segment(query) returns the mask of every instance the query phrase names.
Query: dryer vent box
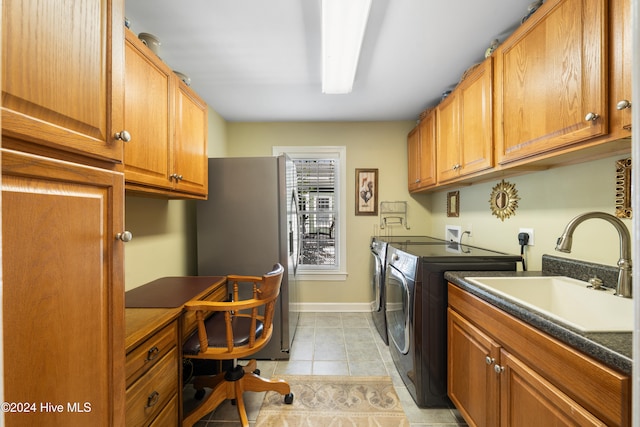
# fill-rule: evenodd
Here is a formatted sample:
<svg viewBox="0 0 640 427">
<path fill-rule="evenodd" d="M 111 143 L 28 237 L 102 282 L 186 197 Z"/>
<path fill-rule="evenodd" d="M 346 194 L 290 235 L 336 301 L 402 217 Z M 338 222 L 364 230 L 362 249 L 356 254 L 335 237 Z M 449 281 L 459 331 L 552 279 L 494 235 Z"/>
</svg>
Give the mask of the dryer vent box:
<svg viewBox="0 0 640 427">
<path fill-rule="evenodd" d="M 445 240 L 449 242 L 451 242 L 460 243 L 461 237 L 461 226 L 446 225 L 445 228 Z"/>
</svg>

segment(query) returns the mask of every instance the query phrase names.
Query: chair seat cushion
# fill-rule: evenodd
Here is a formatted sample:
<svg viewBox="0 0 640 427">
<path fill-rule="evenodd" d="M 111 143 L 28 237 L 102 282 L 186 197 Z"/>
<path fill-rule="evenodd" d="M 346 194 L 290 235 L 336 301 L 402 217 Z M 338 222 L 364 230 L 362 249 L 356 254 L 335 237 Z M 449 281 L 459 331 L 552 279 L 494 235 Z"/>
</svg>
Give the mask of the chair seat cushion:
<svg viewBox="0 0 640 427">
<path fill-rule="evenodd" d="M 208 318 L 205 322 L 208 338 L 208 346 L 213 347 L 223 348 L 227 347 L 225 325 L 224 314 L 218 312 Z M 234 316 L 232 319 L 232 325 L 234 342 L 234 346 L 241 346 L 249 343 L 251 324 L 251 319 L 247 317 L 238 317 Z M 197 329 L 186 341 L 183 345 L 183 354 L 188 355 L 197 355 L 200 351 L 201 346 L 198 338 Z M 256 339 L 262 336 L 264 327 L 263 322 L 256 320 Z"/>
</svg>

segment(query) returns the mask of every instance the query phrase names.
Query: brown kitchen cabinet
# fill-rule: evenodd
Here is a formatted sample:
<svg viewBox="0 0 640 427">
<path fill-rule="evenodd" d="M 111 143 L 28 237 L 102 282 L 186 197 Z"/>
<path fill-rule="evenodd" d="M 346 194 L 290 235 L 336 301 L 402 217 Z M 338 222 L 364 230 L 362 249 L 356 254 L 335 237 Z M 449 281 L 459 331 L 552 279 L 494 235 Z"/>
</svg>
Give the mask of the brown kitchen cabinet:
<svg viewBox="0 0 640 427">
<path fill-rule="evenodd" d="M 31 413 L 4 413 L 4 420 L 7 427 L 40 425 L 91 426 L 119 426 L 125 423 L 124 372 L 124 239 L 124 176 L 121 171 L 123 135 L 124 77 L 124 3 L 119 0 L 66 1 L 54 0 L 45 2 L 8 0 L 2 4 L 2 112 L 1 187 L 2 231 L 1 245 L 3 301 L 4 401 L 20 404 Z"/>
<path fill-rule="evenodd" d="M 177 318 L 159 330 L 149 334 L 143 342 L 133 349 L 127 349 L 126 366 L 127 387 L 126 392 L 126 425 L 137 426 L 148 426 L 157 419 L 159 421 L 165 419 L 172 422 L 158 425 L 179 425 L 180 412 L 174 402 L 179 399 L 178 386 L 180 384 L 179 359 L 181 355 L 177 345 L 179 341 L 179 330 Z M 153 310 L 143 310 L 142 312 L 153 312 Z"/>
<path fill-rule="evenodd" d="M 413 130 L 409 134 L 407 138 L 408 159 L 409 163 L 408 172 L 408 188 L 410 192 L 417 191 L 427 188 L 436 184 L 436 179 L 435 174 L 436 170 L 435 133 L 435 109 L 427 114 Z"/>
<path fill-rule="evenodd" d="M 497 162 L 501 165 L 536 158 L 608 133 L 610 120 L 608 112 L 607 84 L 608 74 L 607 22 L 608 14 L 606 0 L 548 0 L 495 51 L 495 137 Z"/>
<path fill-rule="evenodd" d="M 448 97 L 439 104 L 436 110 L 437 146 L 437 183 L 445 183 L 492 168 L 494 164 L 493 145 L 492 86 L 492 59 L 488 58 L 480 64 L 464 78 Z"/>
<path fill-rule="evenodd" d="M 610 119 L 610 139 L 625 138 L 631 138 L 631 107 L 632 85 L 632 51 L 631 0 L 610 0 L 609 4 L 610 64 L 610 78 L 609 82 L 610 98 L 609 109 Z"/>
<path fill-rule="evenodd" d="M 448 394 L 469 425 L 474 426 L 498 426 L 499 414 L 499 378 L 490 365 L 495 360 L 499 359 L 500 346 L 492 339 L 455 312 L 448 309 Z"/>
<path fill-rule="evenodd" d="M 125 100 L 125 125 L 131 134 L 131 141 L 125 144 L 124 155 L 126 189 L 137 193 L 161 195 L 171 198 L 206 198 L 207 191 L 207 105 L 176 76 L 172 70 L 130 31 L 126 29 L 125 55 L 126 59 L 125 76 L 126 91 Z"/>
<path fill-rule="evenodd" d="M 4 147 L 57 157 L 60 152 L 77 154 L 113 164 L 122 163 L 122 142 L 116 135 L 120 135 L 123 128 L 123 2 L 119 0 L 96 0 L 85 2 L 8 0 L 3 2 L 2 39 L 2 132 Z"/>
<path fill-rule="evenodd" d="M 542 425 L 629 426 L 631 422 L 631 385 L 629 377 L 610 368 L 474 296 L 453 284 L 449 284 L 448 335 L 448 394 L 470 426 L 527 426 L 536 427 Z"/>
<path fill-rule="evenodd" d="M 6 426 L 62 425 L 69 426 L 124 426 L 124 294 L 123 241 L 116 239 L 124 224 L 124 177 L 121 173 L 2 148 L 1 152 L 2 164 L 2 228 L 4 399 L 8 402 L 33 402 L 35 413 L 5 413 Z M 41 404 L 63 405 L 56 414 L 42 411 Z"/>
<path fill-rule="evenodd" d="M 179 80 L 176 98 L 176 124 L 173 157 L 172 161 L 174 174 L 174 190 L 207 198 L 208 191 L 207 129 L 208 119 L 207 106 L 203 100 L 183 82 Z"/>
</svg>

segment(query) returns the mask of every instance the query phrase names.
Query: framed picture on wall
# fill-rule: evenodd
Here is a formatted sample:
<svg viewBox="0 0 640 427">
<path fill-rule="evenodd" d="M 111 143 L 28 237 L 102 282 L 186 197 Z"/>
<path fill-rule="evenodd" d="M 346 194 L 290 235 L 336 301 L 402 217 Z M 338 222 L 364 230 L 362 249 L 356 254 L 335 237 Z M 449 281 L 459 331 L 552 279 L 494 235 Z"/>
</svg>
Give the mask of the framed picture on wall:
<svg viewBox="0 0 640 427">
<path fill-rule="evenodd" d="M 355 215 L 369 215 L 378 216 L 378 169 L 356 169 L 356 205 Z"/>
<path fill-rule="evenodd" d="M 447 192 L 447 217 L 459 217 L 459 191 L 452 192 Z"/>
</svg>

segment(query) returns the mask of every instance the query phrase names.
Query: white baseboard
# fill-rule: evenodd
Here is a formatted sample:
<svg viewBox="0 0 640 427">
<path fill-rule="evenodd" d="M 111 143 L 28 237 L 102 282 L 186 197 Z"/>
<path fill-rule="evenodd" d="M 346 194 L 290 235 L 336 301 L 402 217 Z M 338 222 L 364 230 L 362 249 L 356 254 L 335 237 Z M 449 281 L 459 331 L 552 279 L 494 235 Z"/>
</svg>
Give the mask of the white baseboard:
<svg viewBox="0 0 640 427">
<path fill-rule="evenodd" d="M 307 312 L 371 312 L 371 303 L 295 303 L 290 306 L 290 311 Z"/>
</svg>

